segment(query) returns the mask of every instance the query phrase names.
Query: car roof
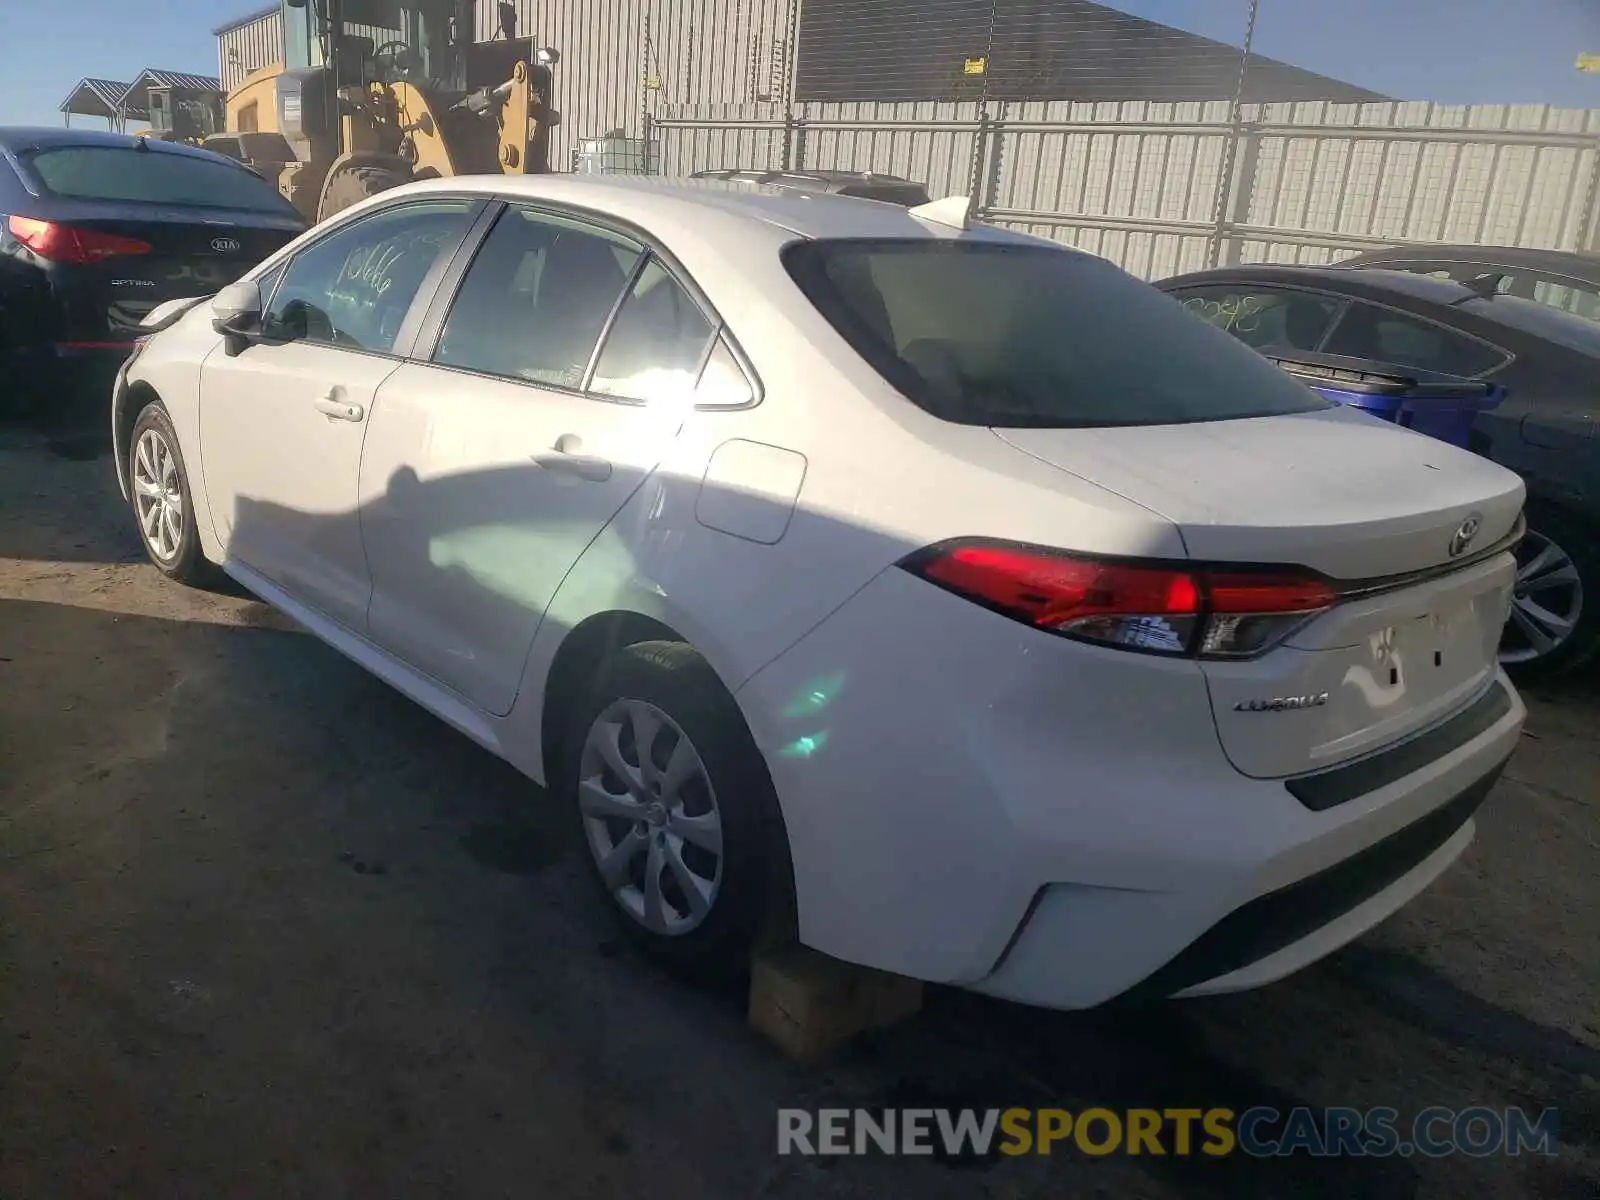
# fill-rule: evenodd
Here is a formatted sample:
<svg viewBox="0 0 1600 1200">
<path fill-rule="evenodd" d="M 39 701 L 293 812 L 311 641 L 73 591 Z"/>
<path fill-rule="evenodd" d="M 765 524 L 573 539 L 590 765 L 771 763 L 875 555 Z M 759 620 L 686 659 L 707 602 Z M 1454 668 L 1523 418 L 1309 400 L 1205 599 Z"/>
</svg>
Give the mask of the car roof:
<svg viewBox="0 0 1600 1200">
<path fill-rule="evenodd" d="M 79 146 L 130 149 L 136 149 L 142 144 L 149 152 L 179 155 L 241 166 L 237 161 L 199 148 L 153 138 L 144 138 L 109 131 L 48 127 L 0 126 L 0 150 L 12 156 L 31 151 Z"/>
<path fill-rule="evenodd" d="M 1449 244 L 1445 245 L 1407 245 L 1365 252 L 1346 262 L 1359 266 L 1367 262 L 1424 262 L 1435 261 L 1468 263 L 1569 275 L 1600 283 L 1600 256 L 1582 253 L 1541 248 Z"/>
<path fill-rule="evenodd" d="M 1471 298 L 1475 293 L 1462 283 L 1404 271 L 1362 267 L 1255 264 L 1196 272 L 1161 281 L 1159 287 L 1199 285 L 1208 282 L 1227 282 L 1243 280 L 1259 283 L 1278 283 L 1288 286 L 1318 286 L 1341 292 L 1396 292 L 1430 303 L 1451 305 Z"/>
<path fill-rule="evenodd" d="M 957 239 L 1055 247 L 1067 253 L 1080 253 L 1045 239 L 977 224 L 965 231 L 915 219 L 906 207 L 880 201 L 825 193 L 811 193 L 704 178 L 544 174 L 519 176 L 488 175 L 465 176 L 414 183 L 384 194 L 446 192 L 490 195 L 573 205 L 631 222 L 663 236 L 688 226 L 704 236 L 716 222 L 738 225 L 762 224 L 806 238 Z"/>
</svg>

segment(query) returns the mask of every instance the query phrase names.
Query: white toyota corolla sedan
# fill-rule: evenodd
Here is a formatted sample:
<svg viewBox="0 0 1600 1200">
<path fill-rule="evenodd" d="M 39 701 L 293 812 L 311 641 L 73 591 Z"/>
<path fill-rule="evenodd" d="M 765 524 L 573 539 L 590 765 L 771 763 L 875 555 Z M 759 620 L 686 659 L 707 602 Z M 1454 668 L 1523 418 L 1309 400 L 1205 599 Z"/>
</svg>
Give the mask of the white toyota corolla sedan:
<svg viewBox="0 0 1600 1200">
<path fill-rule="evenodd" d="M 213 565 L 541 784 L 571 815 L 624 926 L 650 950 L 690 966 L 740 960 L 774 911 L 791 911 L 801 942 L 844 960 L 1041 1005 L 1082 1008 L 1118 995 L 1191 995 L 1263 985 L 1318 959 L 1394 912 L 1444 871 L 1474 836 L 1473 815 L 1516 745 L 1525 709 L 1495 663 L 1514 573 L 1524 485 L 1492 462 L 1325 402 L 1221 331 L 1099 258 L 969 222 L 964 200 L 909 209 L 867 200 L 586 176 L 435 180 L 388 192 L 323 224 L 145 341 L 116 383 L 113 420 L 120 480 L 152 561 L 175 580 L 196 580 Z"/>
</svg>

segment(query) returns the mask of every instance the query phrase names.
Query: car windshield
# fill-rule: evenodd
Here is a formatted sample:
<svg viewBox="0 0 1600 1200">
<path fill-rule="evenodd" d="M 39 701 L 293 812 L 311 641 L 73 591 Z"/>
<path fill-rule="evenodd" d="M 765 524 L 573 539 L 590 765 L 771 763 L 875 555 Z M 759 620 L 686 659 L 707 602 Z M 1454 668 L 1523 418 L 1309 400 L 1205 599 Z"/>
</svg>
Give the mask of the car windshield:
<svg viewBox="0 0 1600 1200">
<path fill-rule="evenodd" d="M 967 425 L 1058 428 L 1191 423 L 1309 412 L 1331 405 L 1227 334 L 1185 311 L 1178 302 L 1098 258 L 1052 247 L 996 242 L 925 240 L 830 240 L 796 243 L 785 254 L 786 266 L 801 289 L 855 349 L 912 402 L 944 420 Z"/>
<path fill-rule="evenodd" d="M 74 145 L 42 149 L 27 157 L 27 166 L 43 186 L 58 197 L 84 200 L 240 210 L 288 215 L 295 211 L 271 184 L 242 167 L 187 154 L 131 147 Z"/>
<path fill-rule="evenodd" d="M 1477 298 L 1461 302 L 1458 307 L 1502 324 L 1595 357 L 1600 358 L 1600 323 L 1535 300 L 1506 295 L 1498 295 L 1492 298 Z"/>
</svg>

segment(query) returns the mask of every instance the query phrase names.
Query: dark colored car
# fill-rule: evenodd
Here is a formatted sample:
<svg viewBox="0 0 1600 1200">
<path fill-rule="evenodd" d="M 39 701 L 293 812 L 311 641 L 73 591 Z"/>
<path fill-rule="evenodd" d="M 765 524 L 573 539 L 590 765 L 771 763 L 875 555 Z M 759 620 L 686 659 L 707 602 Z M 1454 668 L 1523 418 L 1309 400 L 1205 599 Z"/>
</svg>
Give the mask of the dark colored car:
<svg viewBox="0 0 1600 1200">
<path fill-rule="evenodd" d="M 1600 321 L 1600 256 L 1542 249 L 1461 245 L 1421 245 L 1371 251 L 1337 263 L 1338 267 L 1393 269 L 1471 283 L 1492 278 L 1495 293 L 1531 300 L 1593 321 Z"/>
<path fill-rule="evenodd" d="M 1600 393 L 1600 324 L 1529 297 L 1505 294 L 1493 279 L 1474 275 L 1472 284 L 1396 270 L 1258 265 L 1218 269 L 1171 278 L 1156 285 L 1254 348 L 1323 353 L 1407 368 L 1421 375 L 1461 377 L 1503 384 L 1508 394 L 1498 407 L 1479 416 L 1472 429 L 1472 449 L 1521 474 L 1527 484 L 1529 533 L 1519 550 L 1519 575 L 1501 649 L 1502 663 L 1524 679 L 1579 667 L 1600 652 L 1600 444 L 1594 439 L 1596 400 Z"/>
<path fill-rule="evenodd" d="M 0 406 L 26 407 L 68 382 L 109 381 L 134 341 L 141 318 L 163 300 L 214 293 L 304 230 L 306 222 L 270 183 L 235 160 L 179 144 L 98 131 L 0 127 L 0 372 Z"/>
<path fill-rule="evenodd" d="M 879 200 L 911 207 L 929 203 L 931 199 L 924 185 L 900 177 L 870 172 L 854 172 L 829 170 L 788 172 L 753 169 L 726 168 L 703 170 L 695 173 L 692 178 L 711 179 L 748 185 L 817 194 L 832 194 Z"/>
</svg>

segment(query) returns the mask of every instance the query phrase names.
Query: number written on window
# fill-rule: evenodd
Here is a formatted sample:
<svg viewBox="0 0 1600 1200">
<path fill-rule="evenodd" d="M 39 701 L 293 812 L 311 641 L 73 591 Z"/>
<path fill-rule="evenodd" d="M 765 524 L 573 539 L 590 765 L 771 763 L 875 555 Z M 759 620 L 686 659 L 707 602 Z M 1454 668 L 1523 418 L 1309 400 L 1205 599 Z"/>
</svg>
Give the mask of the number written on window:
<svg viewBox="0 0 1600 1200">
<path fill-rule="evenodd" d="M 383 352 L 392 350 L 401 326 L 428 273 L 440 256 L 458 244 L 468 225 L 472 206 L 467 201 L 442 201 L 408 205 L 386 211 L 329 235 L 297 254 L 286 269 L 268 307 L 265 331 L 271 337 Z"/>
<path fill-rule="evenodd" d="M 1266 289 L 1253 290 L 1232 287 L 1201 289 L 1179 293 L 1178 297 L 1186 309 L 1232 334 L 1246 344 L 1259 349 L 1271 347 L 1309 351 L 1317 349 L 1338 315 L 1340 303 L 1331 298 L 1284 290 Z"/>
</svg>

